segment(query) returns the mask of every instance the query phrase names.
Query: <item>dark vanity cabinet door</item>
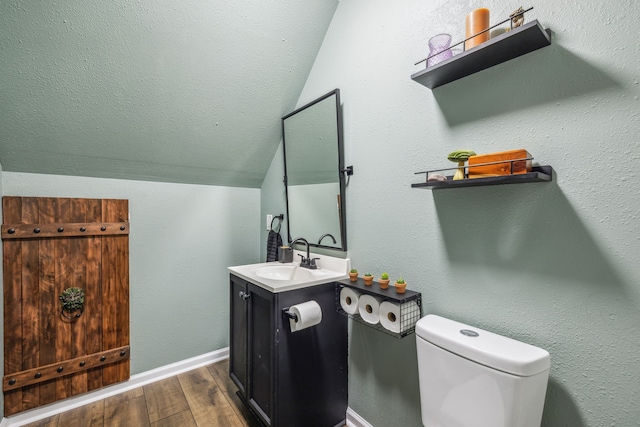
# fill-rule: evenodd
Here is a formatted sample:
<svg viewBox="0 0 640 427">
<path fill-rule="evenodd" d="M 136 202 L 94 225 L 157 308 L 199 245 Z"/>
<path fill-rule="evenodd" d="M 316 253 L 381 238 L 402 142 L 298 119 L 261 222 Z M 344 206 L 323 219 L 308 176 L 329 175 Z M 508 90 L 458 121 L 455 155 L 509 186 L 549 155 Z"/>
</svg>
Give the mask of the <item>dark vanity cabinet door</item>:
<svg viewBox="0 0 640 427">
<path fill-rule="evenodd" d="M 238 395 L 263 425 L 271 427 L 327 426 L 344 425 L 347 403 L 347 319 L 335 310 L 335 284 L 331 283 L 279 293 L 272 293 L 232 274 L 230 280 L 231 303 L 230 376 L 239 389 Z M 309 300 L 315 300 L 321 307 L 323 316 L 320 324 L 295 333 L 291 332 L 288 318 L 283 312 L 291 306 Z"/>
<path fill-rule="evenodd" d="M 247 320 L 248 306 L 246 301 L 248 298 L 248 282 L 232 275 L 230 283 L 230 356 L 229 365 L 231 378 L 238 388 L 240 392 L 244 397 L 246 393 L 247 375 L 247 355 L 248 339 Z"/>
<path fill-rule="evenodd" d="M 275 368 L 273 364 L 274 360 L 276 337 L 276 331 L 274 325 L 275 309 L 274 300 L 276 295 L 250 283 L 248 287 L 250 296 L 247 300 L 248 306 L 248 377 L 249 387 L 246 397 L 251 410 L 258 414 L 261 419 L 268 425 L 272 425 L 274 392 L 273 388 Z"/>
<path fill-rule="evenodd" d="M 273 406 L 273 384 L 274 372 L 273 359 L 275 342 L 274 313 L 274 294 L 267 291 L 241 278 L 231 275 L 230 286 L 231 313 L 230 332 L 230 376 L 239 390 L 240 396 L 255 414 L 267 425 L 271 425 Z"/>
</svg>

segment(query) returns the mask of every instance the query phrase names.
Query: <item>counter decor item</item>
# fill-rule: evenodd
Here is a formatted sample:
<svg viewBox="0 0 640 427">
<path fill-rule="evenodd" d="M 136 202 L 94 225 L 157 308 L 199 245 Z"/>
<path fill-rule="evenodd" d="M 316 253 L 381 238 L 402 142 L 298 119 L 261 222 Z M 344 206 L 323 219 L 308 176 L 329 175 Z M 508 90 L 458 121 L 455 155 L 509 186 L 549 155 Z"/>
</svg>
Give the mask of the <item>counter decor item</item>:
<svg viewBox="0 0 640 427">
<path fill-rule="evenodd" d="M 453 54 L 450 48 L 451 36 L 443 33 L 434 36 L 430 38 L 428 42 L 429 50 L 429 55 L 427 59 L 427 67 L 431 67 L 452 57 Z"/>
<path fill-rule="evenodd" d="M 489 40 L 490 33 L 487 31 L 490 26 L 490 11 L 486 8 L 480 8 L 474 10 L 466 16 L 465 23 L 465 39 L 470 39 L 465 41 L 465 51 L 473 47 L 481 44 L 488 40 Z"/>
<path fill-rule="evenodd" d="M 433 174 L 428 174 L 427 181 L 436 182 L 441 181 L 445 181 L 448 179 L 447 178 L 444 174 L 436 173 L 431 173 Z"/>
<path fill-rule="evenodd" d="M 497 27 L 499 28 L 495 28 L 490 31 L 490 39 L 496 38 L 497 37 L 509 31 L 509 28 L 507 27 Z"/>
<path fill-rule="evenodd" d="M 476 154 L 473 150 L 457 150 L 450 153 L 447 158 L 451 161 L 458 163 L 458 167 L 453 177 L 453 180 L 461 180 L 465 178 L 464 165 L 465 163 L 471 156 L 475 156 Z"/>
<path fill-rule="evenodd" d="M 288 263 L 293 262 L 293 250 L 291 247 L 287 246 L 279 246 L 278 249 L 278 261 L 281 263 Z"/>
<path fill-rule="evenodd" d="M 472 179 L 517 174 L 525 174 L 532 171 L 532 162 L 533 158 L 529 152 L 525 149 L 510 150 L 471 156 L 468 160 L 468 178 Z"/>
<path fill-rule="evenodd" d="M 398 278 L 394 284 L 396 292 L 400 294 L 401 294 L 405 293 L 406 289 L 406 284 L 405 280 L 401 277 L 399 278 Z"/>
<path fill-rule="evenodd" d="M 369 273 L 367 273 L 363 275 L 363 278 L 365 285 L 369 286 L 372 285 L 374 276 Z"/>
<path fill-rule="evenodd" d="M 351 282 L 356 282 L 358 279 L 358 273 L 357 269 L 351 269 L 349 273 L 349 277 Z"/>
<path fill-rule="evenodd" d="M 524 14 L 525 12 L 522 6 L 517 9 L 508 16 L 511 18 L 511 29 L 518 27 L 524 24 Z"/>
<path fill-rule="evenodd" d="M 388 289 L 388 286 L 390 281 L 388 273 L 384 272 L 383 272 L 379 280 L 379 284 L 381 289 Z"/>
</svg>

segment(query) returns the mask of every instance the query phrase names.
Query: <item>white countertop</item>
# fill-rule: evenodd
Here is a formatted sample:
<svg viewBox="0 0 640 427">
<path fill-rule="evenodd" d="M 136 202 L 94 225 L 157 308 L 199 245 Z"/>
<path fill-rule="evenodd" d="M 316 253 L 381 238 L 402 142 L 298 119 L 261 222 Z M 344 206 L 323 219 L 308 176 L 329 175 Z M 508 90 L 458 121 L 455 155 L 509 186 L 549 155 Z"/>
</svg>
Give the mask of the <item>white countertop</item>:
<svg viewBox="0 0 640 427">
<path fill-rule="evenodd" d="M 227 267 L 230 272 L 271 292 L 275 293 L 299 289 L 348 278 L 348 272 L 350 268 L 350 258 L 338 258 L 311 253 L 311 258 L 319 258 L 317 262 L 318 268 L 314 270 L 304 268 L 299 266 L 299 261 L 290 263 L 269 262 Z M 294 250 L 294 259 L 299 259 L 298 254 L 306 256 L 306 252 Z"/>
</svg>

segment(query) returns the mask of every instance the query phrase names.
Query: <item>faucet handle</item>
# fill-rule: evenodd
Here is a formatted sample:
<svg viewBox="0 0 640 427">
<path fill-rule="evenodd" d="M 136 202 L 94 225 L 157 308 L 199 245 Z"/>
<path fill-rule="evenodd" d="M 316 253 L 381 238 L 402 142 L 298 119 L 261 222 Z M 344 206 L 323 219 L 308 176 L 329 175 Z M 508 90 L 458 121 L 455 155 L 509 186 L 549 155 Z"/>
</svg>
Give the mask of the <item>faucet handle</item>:
<svg viewBox="0 0 640 427">
<path fill-rule="evenodd" d="M 321 258 L 314 258 L 310 259 L 310 266 L 312 269 L 316 269 L 318 266 L 316 262 L 316 260 L 318 260 Z"/>
<path fill-rule="evenodd" d="M 297 255 L 301 257 L 301 264 L 307 264 L 308 262 L 308 260 L 301 254 L 299 254 Z"/>
</svg>

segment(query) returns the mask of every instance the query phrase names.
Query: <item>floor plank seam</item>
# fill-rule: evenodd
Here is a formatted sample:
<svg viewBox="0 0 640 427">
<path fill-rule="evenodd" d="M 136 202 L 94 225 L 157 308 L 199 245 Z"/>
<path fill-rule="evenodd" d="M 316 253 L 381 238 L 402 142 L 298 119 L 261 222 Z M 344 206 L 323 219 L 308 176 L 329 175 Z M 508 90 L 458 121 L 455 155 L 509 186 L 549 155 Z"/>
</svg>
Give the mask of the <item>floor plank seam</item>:
<svg viewBox="0 0 640 427">
<path fill-rule="evenodd" d="M 235 385 L 228 376 L 228 359 L 190 371 L 184 372 L 157 382 L 141 386 L 52 416 L 23 426 L 31 427 L 160 427 L 256 427 L 260 424 L 237 397 Z"/>
</svg>

